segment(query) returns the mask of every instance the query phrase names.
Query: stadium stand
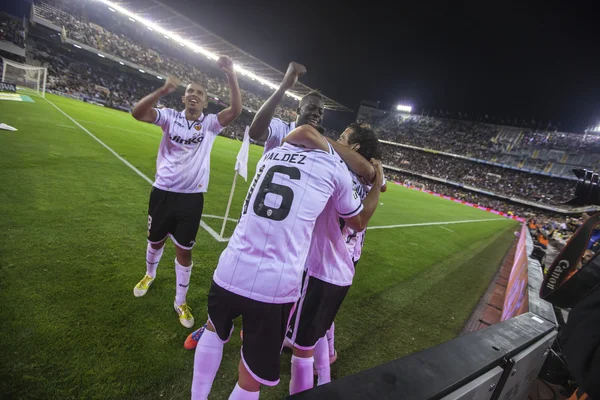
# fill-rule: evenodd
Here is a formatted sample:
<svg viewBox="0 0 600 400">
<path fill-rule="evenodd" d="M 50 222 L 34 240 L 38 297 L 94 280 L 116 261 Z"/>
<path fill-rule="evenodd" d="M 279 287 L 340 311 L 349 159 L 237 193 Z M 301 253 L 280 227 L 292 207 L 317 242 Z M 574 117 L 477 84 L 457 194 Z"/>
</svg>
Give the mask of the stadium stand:
<svg viewBox="0 0 600 400">
<path fill-rule="evenodd" d="M 159 72 L 164 76 L 175 75 L 185 82 L 197 81 L 207 88 L 207 90 L 225 102 L 229 102 L 227 84 L 215 64 L 207 62 L 203 57 L 194 57 L 189 51 L 183 51 L 169 42 L 157 40 L 156 35 L 141 27 L 124 23 L 123 19 L 115 19 L 105 15 L 107 11 L 103 6 L 101 10 L 89 9 L 85 7 L 99 7 L 96 3 L 57 2 L 51 3 L 41 3 L 35 8 L 38 15 L 64 29 L 67 37 L 101 51 L 127 60 L 139 64 L 142 68 Z M 240 79 L 244 106 L 255 112 L 271 93 L 268 89 L 259 84 L 252 84 L 248 79 Z M 296 118 L 295 109 L 298 103 L 290 98 L 286 98 L 283 107 L 279 108 L 276 115 L 284 120 L 292 120 Z"/>
<path fill-rule="evenodd" d="M 573 197 L 574 182 L 570 180 L 550 177 L 481 163 L 411 148 L 382 144 L 383 162 L 388 165 L 393 165 L 414 173 L 438 177 L 450 181 L 483 189 L 509 197 L 538 202 L 557 205 L 566 201 Z"/>
<path fill-rule="evenodd" d="M 18 46 L 18 47 L 23 48 L 25 47 L 25 30 L 22 21 L 4 13 L 0 13 L 0 41 L 6 41 Z"/>
<path fill-rule="evenodd" d="M 541 131 L 534 128 L 497 125 L 479 121 L 471 121 L 421 115 L 414 115 L 398 112 L 390 112 L 363 106 L 359 111 L 358 121 L 367 122 L 375 128 L 381 139 L 434 150 L 441 151 L 507 166 L 526 171 L 554 176 L 571 177 L 571 169 L 577 167 L 596 169 L 600 166 L 600 135 L 586 135 L 553 131 L 549 128 Z"/>
</svg>

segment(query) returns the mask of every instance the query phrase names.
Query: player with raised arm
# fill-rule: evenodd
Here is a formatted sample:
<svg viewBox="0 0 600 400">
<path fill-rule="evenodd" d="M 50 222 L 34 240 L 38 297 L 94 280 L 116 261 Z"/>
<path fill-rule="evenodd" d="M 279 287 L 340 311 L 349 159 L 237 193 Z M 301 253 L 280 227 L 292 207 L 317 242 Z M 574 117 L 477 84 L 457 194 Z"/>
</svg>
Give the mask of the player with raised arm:
<svg viewBox="0 0 600 400">
<path fill-rule="evenodd" d="M 210 168 L 210 153 L 216 136 L 242 113 L 241 95 L 232 61 L 229 57 L 219 57 L 218 64 L 228 78 L 230 90 L 231 105 L 217 114 L 204 114 L 203 111 L 207 104 L 207 92 L 200 84 L 193 82 L 187 85 L 182 101 L 185 107 L 182 112 L 167 108 L 154 108 L 159 99 L 175 91 L 179 84 L 179 79 L 170 76 L 163 86 L 140 100 L 132 110 L 132 116 L 137 120 L 152 123 L 162 128 L 163 136 L 159 147 L 157 159 L 157 170 L 150 196 L 148 215 L 148 243 L 146 255 L 146 274 L 133 290 L 135 297 L 144 296 L 155 279 L 157 267 L 162 255 L 167 236 L 174 242 L 176 250 L 175 268 L 176 276 L 176 293 L 174 307 L 178 314 L 180 323 L 187 328 L 191 328 L 195 321 L 186 300 L 192 267 L 192 252 L 203 210 L 204 194 L 208 188 Z"/>
<path fill-rule="evenodd" d="M 315 222 L 327 204 L 331 204 L 348 225 L 358 229 L 365 225 L 361 212 L 364 206 L 353 191 L 352 180 L 347 168 L 329 143 L 312 126 L 304 125 L 291 132 L 301 137 L 310 136 L 320 144 L 315 151 L 286 143 L 264 154 L 257 166 L 257 171 L 244 202 L 242 214 L 227 247 L 220 256 L 208 297 L 208 323 L 196 347 L 192 388 L 192 399 L 207 399 L 221 361 L 224 343 L 228 341 L 233 330 L 233 320 L 242 315 L 244 336 L 239 367 L 239 379 L 229 399 L 258 399 L 261 384 L 273 386 L 279 382 L 280 354 L 291 314 L 299 297 L 304 266 Z"/>
</svg>

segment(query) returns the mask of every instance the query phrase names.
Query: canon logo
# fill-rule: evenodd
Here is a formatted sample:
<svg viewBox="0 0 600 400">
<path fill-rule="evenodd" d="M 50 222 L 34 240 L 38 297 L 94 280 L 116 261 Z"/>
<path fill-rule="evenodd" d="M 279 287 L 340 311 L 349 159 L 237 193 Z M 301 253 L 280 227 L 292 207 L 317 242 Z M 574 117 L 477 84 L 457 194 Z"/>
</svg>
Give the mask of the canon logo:
<svg viewBox="0 0 600 400">
<path fill-rule="evenodd" d="M 557 265 L 552 272 L 547 284 L 548 285 L 546 285 L 548 289 L 555 290 L 555 285 L 560 281 L 560 277 L 564 271 L 568 270 L 570 266 L 569 262 L 566 260 L 560 260 Z"/>
</svg>

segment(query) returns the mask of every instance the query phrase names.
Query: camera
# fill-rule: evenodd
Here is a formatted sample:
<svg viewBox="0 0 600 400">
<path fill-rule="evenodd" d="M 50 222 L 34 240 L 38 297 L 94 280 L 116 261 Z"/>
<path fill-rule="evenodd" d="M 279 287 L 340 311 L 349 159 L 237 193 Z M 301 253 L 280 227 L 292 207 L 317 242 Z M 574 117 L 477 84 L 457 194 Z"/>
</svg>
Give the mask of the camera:
<svg viewBox="0 0 600 400">
<path fill-rule="evenodd" d="M 575 191 L 575 197 L 564 204 L 573 206 L 600 205 L 600 189 L 599 174 L 592 172 L 594 171 L 583 169 L 573 169 L 572 171 L 578 179 Z"/>
</svg>

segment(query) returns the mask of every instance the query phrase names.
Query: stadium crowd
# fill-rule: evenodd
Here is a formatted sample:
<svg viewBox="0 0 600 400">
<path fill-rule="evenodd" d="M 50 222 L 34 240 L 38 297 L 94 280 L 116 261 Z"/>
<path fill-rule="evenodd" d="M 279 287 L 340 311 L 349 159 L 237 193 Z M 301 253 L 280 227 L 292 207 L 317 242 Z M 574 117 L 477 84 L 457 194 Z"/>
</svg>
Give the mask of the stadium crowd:
<svg viewBox="0 0 600 400">
<path fill-rule="evenodd" d="M 158 72 L 165 76 L 173 74 L 185 82 L 196 81 L 202 84 L 209 92 L 225 102 L 229 102 L 229 95 L 227 83 L 214 62 L 209 64 L 203 56 L 192 54 L 189 50 L 181 51 L 180 45 L 161 40 L 153 33 L 132 24 L 124 24 L 93 10 L 85 10 L 85 7 L 99 7 L 99 4 L 91 3 L 86 5 L 69 1 L 53 1 L 48 8 L 43 4 L 37 9 L 40 16 L 65 29 L 67 37 L 107 53 L 137 64 L 144 68 Z M 240 85 L 245 106 L 256 111 L 271 93 L 266 87 L 247 79 L 240 79 Z M 284 98 L 283 107 L 278 108 L 276 115 L 282 119 L 291 120 L 296 118 L 295 109 L 298 103 L 290 98 Z M 88 14 L 92 20 L 87 20 Z"/>
<path fill-rule="evenodd" d="M 4 13 L 0 13 L 0 41 L 7 41 L 16 45 L 19 47 L 24 48 L 25 46 L 25 30 L 22 21 L 14 18 Z"/>
<path fill-rule="evenodd" d="M 383 116 L 365 114 L 359 114 L 358 119 L 373 126 L 381 139 L 482 159 L 491 160 L 509 148 L 515 148 L 554 149 L 579 152 L 598 152 L 600 148 L 600 137 L 596 135 L 586 135 L 556 132 L 545 130 L 541 131 L 530 128 L 509 128 L 488 123 L 423 115 L 409 115 L 397 113 L 389 113 Z M 505 136 L 500 133 L 508 129 L 517 130 L 518 134 Z"/>
<path fill-rule="evenodd" d="M 516 170 L 489 165 L 462 159 L 409 148 L 386 144 L 382 144 L 383 162 L 387 165 L 398 166 L 403 169 L 419 174 L 425 174 L 458 183 L 483 189 L 505 196 L 548 204 L 560 204 L 572 198 L 574 188 L 573 181 L 528 173 Z"/>
</svg>

